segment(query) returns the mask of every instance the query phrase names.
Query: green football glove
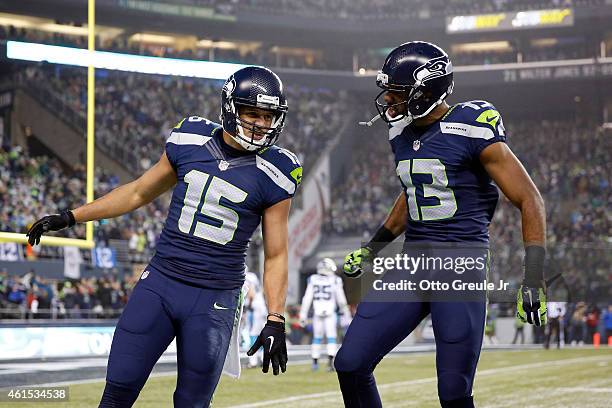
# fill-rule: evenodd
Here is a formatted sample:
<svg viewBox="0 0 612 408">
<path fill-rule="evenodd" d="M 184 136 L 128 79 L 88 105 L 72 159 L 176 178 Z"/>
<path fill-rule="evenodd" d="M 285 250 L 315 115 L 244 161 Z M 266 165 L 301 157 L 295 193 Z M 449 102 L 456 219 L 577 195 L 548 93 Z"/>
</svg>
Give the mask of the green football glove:
<svg viewBox="0 0 612 408">
<path fill-rule="evenodd" d="M 343 271 L 346 276 L 350 278 L 356 278 L 360 277 L 363 273 L 363 269 L 362 264 L 363 262 L 371 260 L 372 256 L 372 253 L 370 249 L 364 247 L 350 253 L 345 257 L 345 261 L 343 267 Z"/>
<path fill-rule="evenodd" d="M 530 287 L 523 285 L 520 286 L 517 296 L 517 318 L 522 322 L 536 325 L 537 326 L 544 326 L 547 321 L 546 290 L 541 287 Z"/>
</svg>

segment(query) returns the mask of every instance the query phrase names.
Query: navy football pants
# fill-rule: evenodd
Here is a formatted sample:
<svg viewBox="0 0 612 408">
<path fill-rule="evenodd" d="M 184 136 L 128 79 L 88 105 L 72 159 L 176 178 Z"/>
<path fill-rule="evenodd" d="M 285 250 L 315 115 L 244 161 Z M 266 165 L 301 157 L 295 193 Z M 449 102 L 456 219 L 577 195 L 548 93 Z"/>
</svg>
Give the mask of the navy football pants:
<svg viewBox="0 0 612 408">
<path fill-rule="evenodd" d="M 121 316 L 114 334 L 107 370 L 107 382 L 100 407 L 128 407 L 132 406 L 156 362 L 176 336 L 177 343 L 178 378 L 174 398 L 174 407 L 208 407 L 220 377 L 229 344 L 240 293 L 240 289 L 227 290 L 207 289 L 191 286 L 166 276 L 149 266 L 137 284 Z"/>
<path fill-rule="evenodd" d="M 442 406 L 463 408 L 473 406 L 471 397 L 473 381 L 481 347 L 484 329 L 486 308 L 486 302 L 362 302 L 358 307 L 356 315 L 349 327 L 342 345 L 335 359 L 335 364 L 345 405 L 351 408 L 376 408 L 382 406 L 374 378 L 373 371 L 382 358 L 411 333 L 427 315 L 431 314 L 436 344 L 436 362 L 438 382 L 438 393 Z"/>
</svg>

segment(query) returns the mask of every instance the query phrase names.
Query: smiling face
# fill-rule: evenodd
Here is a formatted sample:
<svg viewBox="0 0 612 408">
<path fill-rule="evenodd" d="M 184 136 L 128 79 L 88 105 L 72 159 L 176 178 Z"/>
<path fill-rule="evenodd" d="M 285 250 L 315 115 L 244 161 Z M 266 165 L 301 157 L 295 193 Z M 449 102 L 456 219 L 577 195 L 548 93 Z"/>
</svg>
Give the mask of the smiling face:
<svg viewBox="0 0 612 408">
<path fill-rule="evenodd" d="M 267 134 L 265 130 L 270 128 L 275 118 L 275 116 L 273 112 L 269 110 L 248 106 L 242 106 L 238 108 L 238 114 L 240 121 L 244 124 L 243 128 L 244 134 L 247 138 L 252 138 L 257 141 L 263 139 Z"/>
</svg>

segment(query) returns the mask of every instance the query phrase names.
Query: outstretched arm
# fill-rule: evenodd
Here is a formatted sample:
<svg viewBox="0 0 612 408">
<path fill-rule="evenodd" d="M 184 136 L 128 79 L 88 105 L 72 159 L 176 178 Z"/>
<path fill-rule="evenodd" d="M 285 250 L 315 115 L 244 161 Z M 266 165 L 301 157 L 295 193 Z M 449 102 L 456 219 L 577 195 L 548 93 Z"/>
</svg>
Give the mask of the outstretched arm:
<svg viewBox="0 0 612 408">
<path fill-rule="evenodd" d="M 107 194 L 89 203 L 77 208 L 72 211 L 76 222 L 83 222 L 102 219 L 113 218 L 130 212 L 144 205 L 149 203 L 176 184 L 177 180 L 177 176 L 165 153 L 164 153 L 158 162 L 137 179 L 131 182 L 118 187 Z"/>
<path fill-rule="evenodd" d="M 125 214 L 150 202 L 177 183 L 177 176 L 165 153 L 164 153 L 158 163 L 156 164 L 137 179 L 113 190 L 109 193 L 89 203 L 77 208 L 72 211 L 66 210 L 59 214 L 45 216 L 34 223 L 27 234 L 30 245 L 38 244 L 43 233 L 50 231 L 58 231 L 68 227 L 72 227 L 75 223 L 116 217 Z"/>
</svg>

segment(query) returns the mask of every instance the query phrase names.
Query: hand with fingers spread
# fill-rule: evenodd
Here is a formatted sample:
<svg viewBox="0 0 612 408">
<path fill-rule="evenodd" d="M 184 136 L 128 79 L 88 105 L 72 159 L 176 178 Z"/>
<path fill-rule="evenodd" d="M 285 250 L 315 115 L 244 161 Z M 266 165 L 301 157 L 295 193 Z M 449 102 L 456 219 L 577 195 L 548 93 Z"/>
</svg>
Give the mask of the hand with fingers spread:
<svg viewBox="0 0 612 408">
<path fill-rule="evenodd" d="M 285 325 L 283 322 L 268 320 L 254 344 L 247 353 L 248 357 L 254 355 L 262 346 L 264 351 L 262 372 L 267 373 L 272 362 L 273 374 L 278 376 L 279 372 L 285 372 L 288 359 L 287 353 L 285 331 Z"/>
<path fill-rule="evenodd" d="M 29 230 L 26 235 L 28 238 L 28 243 L 33 246 L 39 245 L 42 234 L 51 231 L 59 231 L 74 226 L 76 222 L 72 211 L 67 210 L 60 213 L 61 214 L 49 215 L 44 217 L 36 221 Z"/>
</svg>

